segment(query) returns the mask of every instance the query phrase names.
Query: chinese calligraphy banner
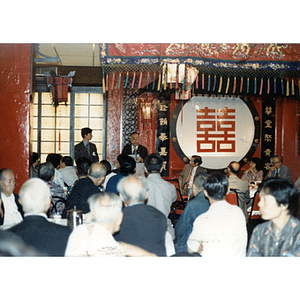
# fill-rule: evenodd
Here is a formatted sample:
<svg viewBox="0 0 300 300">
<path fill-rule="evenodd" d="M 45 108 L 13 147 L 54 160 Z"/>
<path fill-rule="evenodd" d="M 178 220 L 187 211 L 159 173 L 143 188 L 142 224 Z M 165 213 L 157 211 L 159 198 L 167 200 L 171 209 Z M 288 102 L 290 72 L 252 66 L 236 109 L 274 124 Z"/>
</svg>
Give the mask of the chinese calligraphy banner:
<svg viewBox="0 0 300 300">
<path fill-rule="evenodd" d="M 170 120 L 170 101 L 169 97 L 165 97 L 165 99 L 160 99 L 157 105 L 157 119 L 156 142 L 156 153 L 159 153 L 163 160 L 163 169 L 161 175 L 164 176 L 169 176 L 169 132 L 170 124 L 169 126 Z"/>
<path fill-rule="evenodd" d="M 275 136 L 275 114 L 276 102 L 271 99 L 271 100 L 266 99 L 266 100 L 262 102 L 262 133 L 261 154 L 261 158 L 263 162 L 263 169 L 265 176 L 270 168 L 270 159 L 275 153 L 274 154 Z"/>
</svg>

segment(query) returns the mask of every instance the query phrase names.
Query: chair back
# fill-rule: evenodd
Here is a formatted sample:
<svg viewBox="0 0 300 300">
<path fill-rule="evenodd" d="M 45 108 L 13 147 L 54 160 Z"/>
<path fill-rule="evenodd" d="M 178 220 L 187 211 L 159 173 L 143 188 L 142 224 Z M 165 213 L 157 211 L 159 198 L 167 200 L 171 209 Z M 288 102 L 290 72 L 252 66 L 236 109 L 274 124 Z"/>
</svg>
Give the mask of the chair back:
<svg viewBox="0 0 300 300">
<path fill-rule="evenodd" d="M 258 204 L 260 200 L 259 193 L 256 191 L 253 198 L 253 202 L 251 208 L 248 218 L 249 219 L 260 219 L 261 217 L 261 215 L 259 211 L 259 207 Z"/>
<path fill-rule="evenodd" d="M 226 200 L 229 204 L 238 206 L 238 200 L 237 193 L 233 192 L 231 192 L 227 194 L 225 198 Z"/>
</svg>

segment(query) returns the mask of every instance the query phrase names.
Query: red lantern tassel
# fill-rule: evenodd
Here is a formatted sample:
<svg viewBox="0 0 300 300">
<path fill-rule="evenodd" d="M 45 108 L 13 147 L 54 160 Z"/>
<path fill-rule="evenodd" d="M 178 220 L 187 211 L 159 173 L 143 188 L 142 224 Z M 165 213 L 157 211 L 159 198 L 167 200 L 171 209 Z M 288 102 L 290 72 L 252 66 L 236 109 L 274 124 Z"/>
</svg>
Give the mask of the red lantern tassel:
<svg viewBox="0 0 300 300">
<path fill-rule="evenodd" d="M 234 77 L 233 93 L 232 91 L 233 95 L 234 94 L 236 89 L 236 77 Z"/>
<path fill-rule="evenodd" d="M 134 74 L 133 79 L 131 87 L 134 88 L 135 78 L 135 71 Z"/>
<path fill-rule="evenodd" d="M 139 90 L 141 88 L 142 76 L 142 72 L 140 72 L 139 82 L 138 86 Z"/>
<path fill-rule="evenodd" d="M 262 93 L 263 85 L 263 78 L 261 78 L 261 82 L 259 95 L 263 94 Z"/>
<path fill-rule="evenodd" d="M 240 93 L 242 93 L 243 85 L 243 77 L 241 77 L 240 88 Z"/>
</svg>

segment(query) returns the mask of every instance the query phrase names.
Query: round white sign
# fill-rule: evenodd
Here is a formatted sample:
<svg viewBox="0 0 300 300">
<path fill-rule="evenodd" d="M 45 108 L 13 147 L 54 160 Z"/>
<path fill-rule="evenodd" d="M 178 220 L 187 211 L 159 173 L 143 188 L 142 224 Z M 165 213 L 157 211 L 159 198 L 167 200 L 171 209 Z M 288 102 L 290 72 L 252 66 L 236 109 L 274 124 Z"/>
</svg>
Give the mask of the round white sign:
<svg viewBox="0 0 300 300">
<path fill-rule="evenodd" d="M 242 100 L 238 98 L 224 97 L 216 98 L 195 96 L 185 103 L 177 118 L 176 129 L 177 142 L 183 153 L 190 159 L 192 155 L 201 155 L 203 162 L 202 167 L 210 169 L 221 169 L 226 168 L 230 161 L 240 161 L 249 151 L 253 143 L 255 131 L 255 125 L 252 113 L 246 103 Z"/>
</svg>

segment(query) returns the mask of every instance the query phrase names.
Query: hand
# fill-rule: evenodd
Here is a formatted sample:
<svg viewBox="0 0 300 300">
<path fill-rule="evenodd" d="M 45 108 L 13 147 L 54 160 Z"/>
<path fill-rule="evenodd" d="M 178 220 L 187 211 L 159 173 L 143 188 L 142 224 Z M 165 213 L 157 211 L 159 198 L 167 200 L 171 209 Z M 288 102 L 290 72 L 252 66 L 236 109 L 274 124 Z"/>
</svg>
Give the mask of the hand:
<svg viewBox="0 0 300 300">
<path fill-rule="evenodd" d="M 200 256 L 202 252 L 204 247 L 203 248 L 203 243 L 201 242 L 198 250 L 198 253 Z"/>
<path fill-rule="evenodd" d="M 273 165 L 272 165 L 269 170 L 268 173 L 269 177 L 274 170 L 275 170 L 275 166 Z"/>
<path fill-rule="evenodd" d="M 143 159 L 141 157 L 137 157 L 137 159 L 139 162 L 143 162 Z"/>
</svg>

